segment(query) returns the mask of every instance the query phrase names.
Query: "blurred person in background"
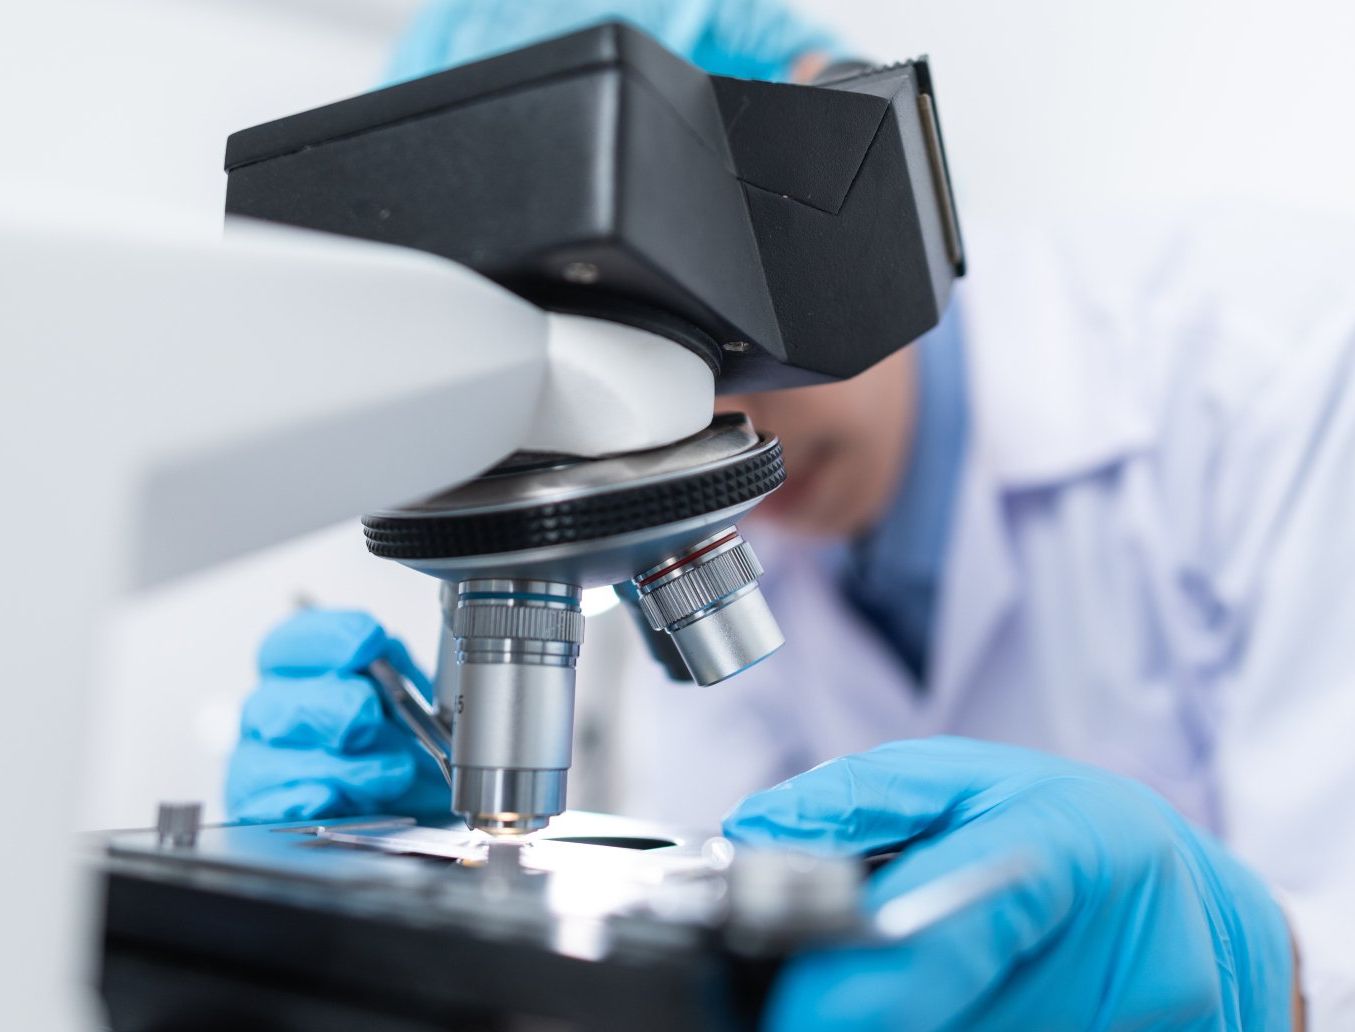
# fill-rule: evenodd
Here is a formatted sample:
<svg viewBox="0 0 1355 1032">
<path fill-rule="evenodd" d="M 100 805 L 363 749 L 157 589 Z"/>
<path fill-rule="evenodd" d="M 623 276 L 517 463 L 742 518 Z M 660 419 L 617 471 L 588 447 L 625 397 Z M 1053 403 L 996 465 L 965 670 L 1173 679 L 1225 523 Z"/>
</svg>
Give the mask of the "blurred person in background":
<svg viewBox="0 0 1355 1032">
<path fill-rule="evenodd" d="M 788 638 L 778 655 L 715 689 L 672 686 L 631 659 L 618 659 L 608 775 L 614 809 L 708 827 L 733 805 L 724 830 L 737 840 L 860 853 L 908 848 L 872 885 L 877 902 L 986 856 L 1016 849 L 1032 868 L 1026 882 L 898 947 L 805 956 L 780 979 L 767 1016 L 774 1029 L 1299 1028 L 1306 988 L 1311 1028 L 1355 1028 L 1355 972 L 1346 929 L 1355 916 L 1355 747 L 1355 315 L 1355 236 L 1342 228 L 1258 212 L 1092 218 L 1032 230 L 965 225 L 971 274 L 938 328 L 851 382 L 720 400 L 782 439 L 790 480 L 754 514 L 768 572 L 761 585 Z M 411 740 L 388 721 L 361 668 L 383 654 L 427 687 L 403 648 L 366 614 L 307 611 L 277 629 L 261 648 L 262 683 L 247 703 L 228 788 L 231 813 L 248 820 L 302 819 L 373 812 L 446 813 L 447 789 Z M 411 78 L 614 16 L 627 19 L 712 73 L 807 82 L 848 54 L 830 32 L 771 0 L 590 2 L 447 0 L 427 6 L 400 45 L 390 78 Z"/>
</svg>

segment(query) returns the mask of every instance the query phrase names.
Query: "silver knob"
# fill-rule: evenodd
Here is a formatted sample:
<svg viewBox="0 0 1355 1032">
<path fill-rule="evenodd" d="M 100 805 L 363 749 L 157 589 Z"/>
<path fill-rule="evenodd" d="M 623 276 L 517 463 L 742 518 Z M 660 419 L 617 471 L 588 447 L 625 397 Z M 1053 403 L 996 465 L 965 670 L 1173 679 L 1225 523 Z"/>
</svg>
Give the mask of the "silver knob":
<svg viewBox="0 0 1355 1032">
<path fill-rule="evenodd" d="M 746 944 L 790 939 L 814 938 L 859 927 L 862 920 L 862 876 L 860 862 L 854 857 L 822 856 L 799 852 L 738 847 L 726 874 L 729 891 L 729 915 L 731 927 Z"/>
<path fill-rule="evenodd" d="M 668 632 L 698 685 L 711 685 L 724 680 L 766 658 L 784 644 L 784 638 L 757 585 L 763 569 L 751 547 L 734 528 L 727 528 L 636 576 L 633 581 L 641 611 L 654 630 Z"/>
<path fill-rule="evenodd" d="M 159 847 L 190 848 L 196 845 L 197 838 L 201 825 L 201 803 L 159 803 L 157 818 L 157 840 Z"/>
</svg>

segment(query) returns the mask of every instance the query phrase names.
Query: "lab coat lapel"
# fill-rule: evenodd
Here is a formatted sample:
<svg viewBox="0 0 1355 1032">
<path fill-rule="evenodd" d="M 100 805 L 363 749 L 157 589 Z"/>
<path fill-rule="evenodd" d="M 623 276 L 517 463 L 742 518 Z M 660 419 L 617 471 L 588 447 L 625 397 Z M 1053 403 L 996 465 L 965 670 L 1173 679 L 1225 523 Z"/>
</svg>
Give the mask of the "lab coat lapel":
<svg viewBox="0 0 1355 1032">
<path fill-rule="evenodd" d="M 1118 311 L 1112 299 L 1098 298 L 1085 287 L 1077 262 L 1048 238 L 1012 235 L 971 238 L 974 274 L 961 296 L 971 433 L 954 521 L 948 541 L 933 650 L 936 659 L 930 689 L 933 723 L 944 728 L 967 684 L 981 673 L 984 657 L 1000 628 L 1019 605 L 1021 590 L 1007 513 L 1008 500 L 1015 492 L 1053 487 L 1099 469 L 1151 444 L 1152 423 L 1135 375 L 1132 314 Z"/>
<path fill-rule="evenodd" d="M 1116 269 L 1114 255 L 1082 254 L 1053 230 L 991 234 L 978 239 L 974 278 L 962 296 L 974 456 L 1001 491 L 1058 484 L 1107 465 L 1152 443 L 1153 416 L 1144 386 L 1148 352 L 1143 340 L 1141 305 L 1124 286 L 1135 278 L 1130 268 Z M 1095 274 L 1086 267 L 1094 262 L 1112 266 Z"/>
<path fill-rule="evenodd" d="M 965 471 L 944 567 L 936 632 L 933 639 L 934 659 L 933 672 L 928 688 L 928 723 L 939 729 L 944 728 L 963 687 L 974 675 L 978 664 L 999 626 L 1012 610 L 1017 597 L 1016 576 L 1001 509 L 1002 497 L 981 465 L 970 462 Z"/>
</svg>

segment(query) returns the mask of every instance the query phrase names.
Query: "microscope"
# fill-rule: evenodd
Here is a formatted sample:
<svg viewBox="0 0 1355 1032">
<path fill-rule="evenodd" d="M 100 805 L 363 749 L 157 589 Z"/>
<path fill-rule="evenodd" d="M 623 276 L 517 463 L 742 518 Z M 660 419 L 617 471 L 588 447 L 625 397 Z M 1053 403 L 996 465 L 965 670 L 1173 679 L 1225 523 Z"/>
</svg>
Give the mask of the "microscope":
<svg viewBox="0 0 1355 1032">
<path fill-rule="evenodd" d="M 585 639 L 582 590 L 611 585 L 638 620 L 652 652 L 674 678 L 715 686 L 775 652 L 783 638 L 758 586 L 763 570 L 739 522 L 787 477 L 778 442 L 735 413 L 712 417 L 716 396 L 847 379 L 920 337 L 938 322 L 965 262 L 927 60 L 882 67 L 836 65 L 812 85 L 773 84 L 706 75 L 629 26 L 610 23 L 241 131 L 229 138 L 227 210 L 238 234 L 279 233 L 266 223 L 375 242 L 400 258 L 376 296 L 395 326 L 427 328 L 423 313 L 444 311 L 448 333 L 401 346 L 363 328 L 379 399 L 437 367 L 441 390 L 365 408 L 341 429 L 373 461 L 373 431 L 387 449 L 383 483 L 409 483 L 446 463 L 446 489 L 372 510 L 363 519 L 369 551 L 442 581 L 443 633 L 433 702 L 380 660 L 369 669 L 388 709 L 435 759 L 452 787 L 452 812 L 443 825 L 385 816 L 253 826 L 202 827 L 193 807 L 164 806 L 156 830 L 112 833 L 104 844 L 105 930 L 101 985 L 113 1028 L 440 1029 L 740 1029 L 753 1024 L 777 963 L 806 943 L 896 940 L 1011 880 L 1011 869 L 963 870 L 904 897 L 901 908 L 865 918 L 858 862 L 741 850 L 701 832 L 567 810 L 576 663 Z M 362 290 L 346 264 L 331 271 L 335 290 Z M 291 242 L 287 267 L 307 259 L 312 244 Z M 276 340 L 308 331 L 294 311 Z M 416 318 L 398 306 L 418 278 Z M 412 250 L 437 267 L 403 267 Z M 278 275 L 248 278 L 265 295 Z M 267 449 L 255 448 L 250 461 L 269 470 Z"/>
<path fill-rule="evenodd" d="M 674 676 L 711 686 L 762 660 L 783 642 L 757 584 L 763 568 L 736 523 L 786 477 L 778 443 L 738 416 L 711 417 L 710 391 L 759 391 L 851 377 L 922 335 L 938 321 L 964 262 L 928 63 L 923 59 L 885 68 L 833 67 L 812 87 L 707 76 L 633 29 L 613 23 L 236 133 L 227 144 L 228 213 L 424 250 L 467 266 L 550 312 L 573 318 L 580 405 L 608 378 L 636 400 L 648 435 L 638 442 L 601 424 L 581 443 L 575 416 L 544 414 L 535 451 L 518 451 L 468 484 L 364 518 L 369 550 L 444 581 L 444 632 L 433 708 L 388 669 L 376 672 L 390 705 L 447 771 L 456 812 L 475 828 L 502 835 L 534 832 L 564 810 L 573 724 L 574 668 L 584 637 L 581 589 L 612 584 L 637 615 L 656 656 Z M 662 420 L 690 433 L 665 441 Z"/>
</svg>

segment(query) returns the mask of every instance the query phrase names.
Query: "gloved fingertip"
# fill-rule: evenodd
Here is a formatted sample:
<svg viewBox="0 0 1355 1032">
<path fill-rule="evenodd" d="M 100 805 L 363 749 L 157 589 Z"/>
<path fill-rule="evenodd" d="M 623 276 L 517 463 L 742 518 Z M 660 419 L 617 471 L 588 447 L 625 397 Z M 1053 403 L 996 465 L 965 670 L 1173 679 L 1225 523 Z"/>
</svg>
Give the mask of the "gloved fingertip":
<svg viewBox="0 0 1355 1032">
<path fill-rule="evenodd" d="M 308 820 L 346 816 L 349 808 L 346 798 L 330 784 L 322 781 L 304 781 L 262 790 L 236 798 L 228 794 L 227 811 L 229 819 L 242 823 L 266 823 Z"/>
<path fill-rule="evenodd" d="M 826 762 L 773 788 L 746 798 L 726 820 L 726 833 L 732 838 L 766 840 L 797 845 L 822 844 L 839 851 L 839 843 L 851 843 L 859 853 L 872 853 L 898 848 L 940 827 L 987 783 L 973 771 L 987 754 L 982 745 L 961 740 L 905 740 Z M 993 765 L 1005 771 L 1015 760 L 1004 755 Z"/>
<path fill-rule="evenodd" d="M 334 750 L 346 754 L 360 752 L 371 747 L 377 740 L 384 726 L 386 717 L 379 699 L 374 691 L 365 698 L 351 715 L 347 723 L 337 734 Z"/>
<path fill-rule="evenodd" d="M 329 671 L 355 671 L 365 667 L 385 653 L 388 643 L 385 632 L 373 617 L 366 613 L 355 611 L 308 609 L 296 613 L 271 631 L 260 646 L 258 660 L 260 671 L 288 676 L 306 676 Z"/>
<path fill-rule="evenodd" d="M 831 850 L 836 841 L 847 836 L 840 820 L 841 810 L 834 803 L 815 798 L 812 793 L 807 794 L 800 779 L 793 779 L 771 789 L 756 793 L 744 799 L 725 817 L 722 825 L 725 836 L 734 841 L 755 845 L 773 843 L 823 851 Z M 818 813 L 821 806 L 826 806 L 828 813 Z"/>
<path fill-rule="evenodd" d="M 361 750 L 370 745 L 383 726 L 385 718 L 375 689 L 368 679 L 358 674 L 339 672 L 301 678 L 266 673 L 257 690 L 247 698 L 241 712 L 241 732 L 243 740 L 254 740 L 277 746 L 315 747 L 341 753 Z"/>
<path fill-rule="evenodd" d="M 373 751 L 357 756 L 346 758 L 343 783 L 343 791 L 357 813 L 375 813 L 389 808 L 391 803 L 408 793 L 415 783 L 416 765 L 409 743 L 397 740 L 403 733 L 393 728 L 385 728 L 377 736 Z"/>
<path fill-rule="evenodd" d="M 726 818 L 723 823 L 723 835 L 735 843 L 757 847 L 775 845 L 783 848 L 788 846 L 798 849 L 815 852 L 835 852 L 833 831 L 816 825 L 807 825 L 781 819 L 774 815 L 750 812 L 739 812 Z"/>
<path fill-rule="evenodd" d="M 232 818 L 277 821 L 388 812 L 392 803 L 411 790 L 415 783 L 416 770 L 410 744 L 398 729 L 388 726 L 377 735 L 372 749 L 356 755 L 335 754 L 322 749 L 273 746 L 254 740 L 240 742 L 230 760 L 227 777 L 227 810 Z"/>
</svg>

